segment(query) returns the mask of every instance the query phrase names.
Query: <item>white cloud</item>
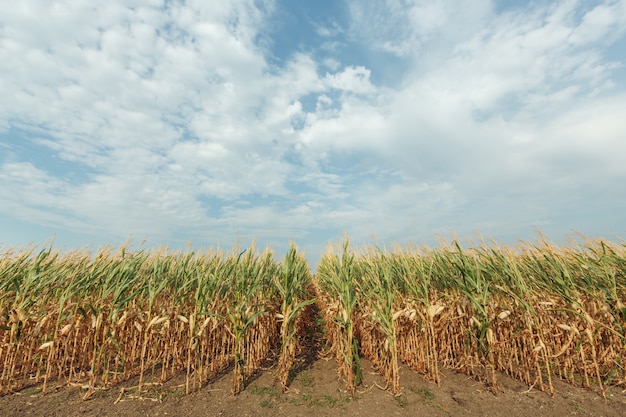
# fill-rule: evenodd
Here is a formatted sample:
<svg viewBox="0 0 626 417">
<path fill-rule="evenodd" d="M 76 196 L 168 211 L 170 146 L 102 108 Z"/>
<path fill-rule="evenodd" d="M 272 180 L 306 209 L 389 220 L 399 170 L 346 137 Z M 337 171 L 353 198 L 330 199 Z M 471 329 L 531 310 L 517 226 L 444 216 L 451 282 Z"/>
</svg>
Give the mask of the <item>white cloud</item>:
<svg viewBox="0 0 626 417">
<path fill-rule="evenodd" d="M 581 2 L 531 3 L 526 7 L 497 12 L 489 0 L 465 3 L 388 0 L 380 3 L 348 2 L 352 21 L 315 26 L 311 39 L 328 38 L 329 44 L 289 51 L 279 65 L 270 60 L 268 34 L 275 2 L 138 2 L 132 10 L 119 0 L 100 4 L 24 1 L 19 5 L 0 4 L 0 135 L 26 131 L 33 159 L 13 143 L 0 143 L 10 156 L 0 160 L 2 212 L 26 221 L 96 234 L 145 235 L 167 239 L 175 235 L 212 236 L 230 243 L 234 230 L 278 240 L 296 234 L 317 249 L 343 229 L 363 241 L 373 233 L 384 239 L 413 240 L 454 229 L 459 233 L 519 233 L 533 224 L 554 225 L 564 213 L 581 213 L 587 189 L 614 190 L 605 207 L 616 207 L 626 184 L 624 132 L 625 87 L 611 76 L 624 65 L 624 57 L 607 57 L 606 48 L 625 36 L 626 1 L 609 1 L 589 6 Z M 377 67 L 402 63 L 395 89 L 377 85 Z M 390 62 L 372 62 L 354 52 L 390 53 Z M 70 173 L 59 172 L 46 152 L 61 160 Z"/>
<path fill-rule="evenodd" d="M 315 29 L 315 32 L 320 36 L 324 38 L 334 37 L 343 33 L 344 29 L 335 21 L 330 22 L 332 23 L 324 24 L 314 22 L 312 23 Z"/>
<path fill-rule="evenodd" d="M 352 23 L 351 31 L 356 39 L 361 39 L 376 48 L 403 57 L 419 55 L 428 59 L 428 55 L 438 55 L 438 50 L 432 49 L 425 53 L 426 47 L 433 43 L 439 48 L 445 48 L 461 40 L 482 26 L 492 11 L 491 1 L 485 0 L 462 2 L 447 0 L 430 1 L 422 0 L 386 0 L 382 2 L 371 2 L 349 1 Z"/>
<path fill-rule="evenodd" d="M 351 66 L 338 73 L 332 74 L 326 74 L 325 81 L 329 87 L 357 94 L 364 94 L 376 91 L 370 80 L 371 71 L 370 70 L 362 66 L 355 67 Z"/>
<path fill-rule="evenodd" d="M 600 4 L 584 14 L 582 21 L 568 37 L 568 41 L 575 45 L 579 45 L 592 44 L 598 42 L 613 41 L 624 33 L 626 20 L 626 4 L 622 1 L 616 1 L 605 4 Z"/>
</svg>

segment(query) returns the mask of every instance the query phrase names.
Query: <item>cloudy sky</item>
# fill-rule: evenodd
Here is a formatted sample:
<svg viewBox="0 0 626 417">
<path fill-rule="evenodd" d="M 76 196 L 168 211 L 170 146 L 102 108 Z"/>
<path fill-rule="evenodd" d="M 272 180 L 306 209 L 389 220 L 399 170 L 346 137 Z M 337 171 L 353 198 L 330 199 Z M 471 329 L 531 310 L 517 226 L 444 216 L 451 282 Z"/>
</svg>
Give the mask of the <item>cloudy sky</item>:
<svg viewBox="0 0 626 417">
<path fill-rule="evenodd" d="M 22 0 L 0 2 L 0 245 L 18 246 L 55 237 L 55 245 L 68 248 L 146 240 L 148 245 L 182 246 L 190 239 L 196 247 L 220 246 L 229 249 L 237 241 L 270 245 L 281 255 L 291 238 L 315 261 L 328 242 L 337 242 L 346 233 L 356 244 L 370 242 L 431 243 L 437 235 L 471 236 L 476 233 L 510 243 L 533 237 L 538 228 L 557 241 L 576 230 L 590 236 L 622 237 L 626 231 L 626 0 L 589 1 L 323 0 L 307 1 L 273 0 L 109 0 L 103 3 L 86 0 Z"/>
</svg>

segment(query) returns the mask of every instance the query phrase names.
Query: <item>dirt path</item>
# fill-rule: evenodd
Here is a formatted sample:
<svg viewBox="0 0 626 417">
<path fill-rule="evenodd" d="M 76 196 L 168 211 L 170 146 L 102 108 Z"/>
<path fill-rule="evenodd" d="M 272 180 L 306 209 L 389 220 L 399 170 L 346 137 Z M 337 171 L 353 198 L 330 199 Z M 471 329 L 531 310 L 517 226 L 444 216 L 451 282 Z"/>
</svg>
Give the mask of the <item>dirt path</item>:
<svg viewBox="0 0 626 417">
<path fill-rule="evenodd" d="M 499 376 L 500 394 L 495 396 L 485 389 L 484 385 L 455 372 L 445 371 L 441 388 L 423 380 L 420 375 L 403 366 L 401 376 L 403 394 L 395 397 L 385 390 L 381 377 L 374 372 L 368 362 L 364 361 L 364 382 L 354 399 L 349 398 L 342 389 L 342 383 L 337 379 L 334 362 L 320 359 L 315 361 L 306 369 L 297 374 L 288 393 L 282 394 L 272 366 L 251 382 L 243 393 L 235 397 L 229 392 L 232 375 L 227 374 L 193 394 L 185 396 L 181 380 L 174 379 L 164 384 L 150 387 L 144 399 L 133 398 L 132 384 L 125 385 L 129 389 L 122 394 L 120 388 L 97 392 L 87 401 L 82 400 L 85 391 L 79 387 L 63 387 L 43 397 L 38 393 L 41 387 L 32 387 L 19 393 L 0 398 L 0 416 L 16 416 L 163 416 L 329 416 L 342 415 L 359 416 L 499 416 L 504 415 L 508 417 L 536 415 L 541 417 L 554 416 L 626 416 L 626 395 L 618 389 L 609 389 L 606 401 L 598 394 L 557 381 L 555 398 L 537 390 L 530 390 L 526 386 L 503 375 Z"/>
</svg>

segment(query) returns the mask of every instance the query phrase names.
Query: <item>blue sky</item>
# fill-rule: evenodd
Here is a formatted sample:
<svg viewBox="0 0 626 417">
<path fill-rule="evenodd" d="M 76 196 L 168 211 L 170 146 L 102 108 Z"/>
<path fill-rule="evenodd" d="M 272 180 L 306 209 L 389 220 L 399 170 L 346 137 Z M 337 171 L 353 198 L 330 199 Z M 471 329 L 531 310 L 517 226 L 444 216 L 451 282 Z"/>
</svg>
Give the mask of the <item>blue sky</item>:
<svg viewBox="0 0 626 417">
<path fill-rule="evenodd" d="M 158 245 L 230 248 L 236 242 L 270 245 L 282 256 L 291 238 L 316 262 L 326 245 L 348 235 L 356 243 L 428 243 L 453 232 L 462 238 L 479 234 L 509 243 L 532 238 L 537 228 L 558 241 L 576 230 L 588 236 L 620 239 L 626 230 L 626 1 L 425 1 L 393 0 L 239 1 L 25 1 L 0 3 L 0 246 L 20 246 L 54 237 L 56 247 L 72 248 L 146 240 L 147 246 Z"/>
</svg>

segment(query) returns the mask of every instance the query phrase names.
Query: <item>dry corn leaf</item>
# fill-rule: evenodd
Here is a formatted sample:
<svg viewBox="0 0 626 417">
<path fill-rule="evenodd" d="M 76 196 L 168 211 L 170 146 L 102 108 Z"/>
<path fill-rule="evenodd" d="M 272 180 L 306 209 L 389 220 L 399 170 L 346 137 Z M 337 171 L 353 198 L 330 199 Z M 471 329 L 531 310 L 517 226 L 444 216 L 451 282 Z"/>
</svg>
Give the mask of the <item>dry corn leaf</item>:
<svg viewBox="0 0 626 417">
<path fill-rule="evenodd" d="M 502 320 L 508 317 L 511 313 L 511 311 L 507 310 L 505 310 L 498 314 L 498 319 Z"/>
<path fill-rule="evenodd" d="M 41 350 L 43 350 L 48 348 L 52 346 L 54 342 L 52 341 L 51 341 L 43 343 L 38 349 Z"/>
<path fill-rule="evenodd" d="M 197 334 L 198 338 L 202 334 L 210 322 L 211 321 L 211 317 L 207 317 L 203 323 L 200 327 L 200 328 Z"/>
<path fill-rule="evenodd" d="M 128 316 L 128 310 L 125 310 L 123 314 L 117 322 L 117 326 L 121 326 L 126 320 Z"/>
<path fill-rule="evenodd" d="M 406 312 L 406 309 L 401 309 L 403 310 L 399 310 L 394 313 L 393 312 L 392 319 L 394 321 L 395 321 L 402 315 Z"/>
<path fill-rule="evenodd" d="M 71 329 L 72 328 L 72 324 L 71 323 L 66 325 L 61 329 L 60 333 L 62 336 L 66 335 Z"/>
<path fill-rule="evenodd" d="M 430 305 L 428 308 L 428 314 L 430 318 L 433 318 L 440 314 L 445 308 L 444 306 L 440 305 Z"/>
<path fill-rule="evenodd" d="M 168 317 L 167 316 L 161 317 L 159 319 L 158 315 L 157 317 L 154 317 L 150 322 L 147 327 L 148 329 L 152 327 L 162 323 L 168 319 Z"/>
</svg>

